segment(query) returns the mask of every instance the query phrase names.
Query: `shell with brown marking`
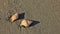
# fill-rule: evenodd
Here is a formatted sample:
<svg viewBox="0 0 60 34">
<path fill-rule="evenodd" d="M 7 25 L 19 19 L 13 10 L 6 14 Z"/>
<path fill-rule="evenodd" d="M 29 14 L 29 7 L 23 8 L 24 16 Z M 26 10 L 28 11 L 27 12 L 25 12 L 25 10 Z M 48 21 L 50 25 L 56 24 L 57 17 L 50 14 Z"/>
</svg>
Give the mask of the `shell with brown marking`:
<svg viewBox="0 0 60 34">
<path fill-rule="evenodd" d="M 18 15 L 20 14 L 16 13 L 12 15 L 10 19 L 11 22 L 13 22 L 18 19 Z"/>
<path fill-rule="evenodd" d="M 31 25 L 32 21 L 30 20 L 25 19 L 21 20 L 21 21 L 19 25 L 21 26 L 19 27 L 29 27 Z"/>
</svg>

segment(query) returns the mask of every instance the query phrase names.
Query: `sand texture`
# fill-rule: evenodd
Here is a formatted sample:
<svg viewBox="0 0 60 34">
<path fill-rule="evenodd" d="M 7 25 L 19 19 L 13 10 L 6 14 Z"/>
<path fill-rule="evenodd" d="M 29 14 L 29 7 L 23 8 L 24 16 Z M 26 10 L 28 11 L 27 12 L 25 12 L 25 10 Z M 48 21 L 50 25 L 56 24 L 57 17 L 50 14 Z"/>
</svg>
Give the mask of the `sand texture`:
<svg viewBox="0 0 60 34">
<path fill-rule="evenodd" d="M 0 0 L 0 34 L 60 34 L 60 0 Z M 35 25 L 28 28 L 22 28 L 20 29 L 18 27 L 19 22 L 21 21 L 21 19 L 30 19 L 31 20 L 37 21 L 41 23 L 35 24 Z M 22 14 L 20 16 L 22 16 L 23 17 L 11 24 L 11 22 L 8 20 L 8 18 L 10 15 L 14 14 L 15 12 L 18 12 L 19 14 Z M 23 15 L 23 16 L 22 15 Z"/>
</svg>

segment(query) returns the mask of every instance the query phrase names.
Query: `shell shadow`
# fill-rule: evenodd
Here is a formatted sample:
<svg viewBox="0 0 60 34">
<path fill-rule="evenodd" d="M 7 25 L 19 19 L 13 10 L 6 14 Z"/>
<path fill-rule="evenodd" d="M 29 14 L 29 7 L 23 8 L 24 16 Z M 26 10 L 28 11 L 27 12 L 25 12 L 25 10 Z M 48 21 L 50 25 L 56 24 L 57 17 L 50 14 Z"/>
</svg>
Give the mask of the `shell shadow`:
<svg viewBox="0 0 60 34">
<path fill-rule="evenodd" d="M 39 21 L 31 20 L 32 22 L 30 26 L 29 27 L 33 26 L 40 23 Z"/>
<path fill-rule="evenodd" d="M 18 19 L 17 20 L 26 18 L 24 17 L 25 13 L 22 13 L 18 15 Z"/>
</svg>

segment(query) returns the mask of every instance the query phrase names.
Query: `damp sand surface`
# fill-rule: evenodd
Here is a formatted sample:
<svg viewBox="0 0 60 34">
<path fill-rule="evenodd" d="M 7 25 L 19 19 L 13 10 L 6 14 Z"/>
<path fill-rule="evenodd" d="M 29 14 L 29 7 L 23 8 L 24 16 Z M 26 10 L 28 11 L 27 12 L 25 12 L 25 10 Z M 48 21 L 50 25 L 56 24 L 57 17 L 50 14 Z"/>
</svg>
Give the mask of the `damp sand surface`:
<svg viewBox="0 0 60 34">
<path fill-rule="evenodd" d="M 0 34 L 60 34 L 60 0 L 0 0 Z M 19 29 L 18 26 L 18 25 L 20 21 L 20 20 L 15 21 L 12 25 L 11 22 L 10 22 L 7 20 L 9 16 L 15 13 L 16 12 L 21 13 L 19 14 L 25 13 L 24 18 L 24 19 L 28 19 L 36 21 L 39 21 L 41 23 L 35 24 L 35 25 L 28 28 L 23 28 Z"/>
</svg>

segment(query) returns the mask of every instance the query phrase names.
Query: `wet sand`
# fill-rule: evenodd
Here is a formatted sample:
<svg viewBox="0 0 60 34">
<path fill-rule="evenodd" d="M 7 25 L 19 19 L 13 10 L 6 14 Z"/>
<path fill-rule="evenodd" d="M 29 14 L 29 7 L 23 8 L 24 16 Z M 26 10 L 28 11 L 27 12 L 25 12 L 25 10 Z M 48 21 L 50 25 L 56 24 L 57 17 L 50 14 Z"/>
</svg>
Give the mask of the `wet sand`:
<svg viewBox="0 0 60 34">
<path fill-rule="evenodd" d="M 60 0 L 0 0 L 0 34 L 60 34 Z M 21 28 L 21 30 L 20 29 L 18 29 L 18 25 L 17 24 L 19 24 L 20 20 L 15 21 L 13 24 L 11 24 L 12 23 L 7 20 L 8 16 L 10 16 L 12 14 L 16 12 L 18 12 L 19 13 L 22 14 L 22 13 L 25 13 L 25 15 L 24 15 L 24 19 L 30 19 L 31 20 L 39 21 L 40 23 L 37 24 L 26 29 L 25 28 Z M 18 23 L 16 24 L 16 23 Z"/>
</svg>

